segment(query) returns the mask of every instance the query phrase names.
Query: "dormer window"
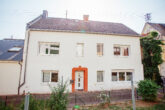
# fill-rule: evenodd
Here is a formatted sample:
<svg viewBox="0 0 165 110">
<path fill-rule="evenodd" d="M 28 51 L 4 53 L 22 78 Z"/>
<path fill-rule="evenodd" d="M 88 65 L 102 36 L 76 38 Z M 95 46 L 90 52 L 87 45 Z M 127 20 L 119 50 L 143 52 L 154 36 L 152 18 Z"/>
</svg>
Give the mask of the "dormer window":
<svg viewBox="0 0 165 110">
<path fill-rule="evenodd" d="M 10 52 L 18 52 L 23 48 L 21 47 L 13 47 L 8 50 Z"/>
</svg>

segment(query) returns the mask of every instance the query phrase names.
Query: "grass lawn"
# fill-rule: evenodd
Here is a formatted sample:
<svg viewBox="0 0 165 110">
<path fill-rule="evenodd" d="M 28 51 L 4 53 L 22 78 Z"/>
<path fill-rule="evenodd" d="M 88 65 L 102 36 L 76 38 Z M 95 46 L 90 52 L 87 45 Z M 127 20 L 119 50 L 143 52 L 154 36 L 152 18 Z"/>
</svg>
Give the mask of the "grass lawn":
<svg viewBox="0 0 165 110">
<path fill-rule="evenodd" d="M 126 101 L 128 102 L 120 102 L 108 104 L 101 105 L 86 107 L 82 107 L 81 110 L 133 110 L 132 107 L 131 101 Z M 141 100 L 137 100 L 139 101 L 136 101 L 136 110 L 165 110 L 165 101 L 163 100 L 164 101 L 150 102 L 146 102 Z"/>
</svg>

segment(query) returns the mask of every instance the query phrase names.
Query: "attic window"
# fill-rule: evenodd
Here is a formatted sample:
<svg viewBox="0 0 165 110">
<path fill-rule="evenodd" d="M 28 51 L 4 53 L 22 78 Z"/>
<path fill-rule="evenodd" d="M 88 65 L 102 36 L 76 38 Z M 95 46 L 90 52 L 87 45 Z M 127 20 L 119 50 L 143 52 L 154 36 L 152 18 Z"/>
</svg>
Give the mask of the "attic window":
<svg viewBox="0 0 165 110">
<path fill-rule="evenodd" d="M 19 52 L 21 49 L 21 47 L 13 47 L 8 50 L 10 52 Z"/>
</svg>

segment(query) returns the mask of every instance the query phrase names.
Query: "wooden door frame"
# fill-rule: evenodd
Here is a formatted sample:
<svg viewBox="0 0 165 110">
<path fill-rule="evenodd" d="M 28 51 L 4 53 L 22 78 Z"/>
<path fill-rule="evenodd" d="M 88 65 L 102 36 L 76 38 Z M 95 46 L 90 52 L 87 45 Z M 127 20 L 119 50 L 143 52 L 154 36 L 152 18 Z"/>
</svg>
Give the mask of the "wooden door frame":
<svg viewBox="0 0 165 110">
<path fill-rule="evenodd" d="M 72 70 L 72 78 L 73 82 L 72 87 L 72 92 L 75 92 L 75 72 L 78 71 L 83 71 L 84 73 L 84 83 L 83 81 L 84 85 L 84 89 L 83 90 L 87 92 L 88 90 L 88 69 L 84 67 L 78 66 L 80 67 L 74 67 Z"/>
</svg>

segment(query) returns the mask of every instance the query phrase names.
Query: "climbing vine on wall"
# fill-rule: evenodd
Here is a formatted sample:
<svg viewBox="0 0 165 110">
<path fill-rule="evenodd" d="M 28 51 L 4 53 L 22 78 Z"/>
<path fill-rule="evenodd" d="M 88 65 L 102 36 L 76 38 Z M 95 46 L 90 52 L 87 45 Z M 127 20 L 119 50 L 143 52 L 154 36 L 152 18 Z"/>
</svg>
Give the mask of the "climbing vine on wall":
<svg viewBox="0 0 165 110">
<path fill-rule="evenodd" d="M 143 56 L 142 57 L 143 59 L 142 60 L 144 68 L 144 77 L 145 79 L 149 79 L 154 80 L 158 84 L 160 85 L 162 81 L 160 75 L 158 66 L 163 62 L 161 55 L 162 51 L 161 45 L 163 45 L 163 42 L 160 40 L 156 39 L 158 35 L 158 33 L 153 31 L 154 32 L 150 32 L 147 36 L 140 39 L 140 41 L 142 49 Z"/>
</svg>

